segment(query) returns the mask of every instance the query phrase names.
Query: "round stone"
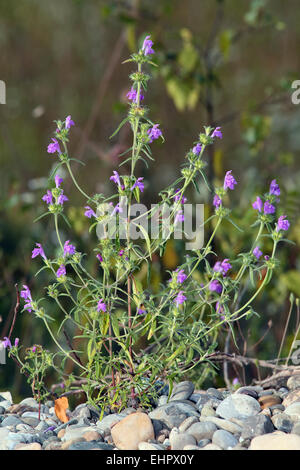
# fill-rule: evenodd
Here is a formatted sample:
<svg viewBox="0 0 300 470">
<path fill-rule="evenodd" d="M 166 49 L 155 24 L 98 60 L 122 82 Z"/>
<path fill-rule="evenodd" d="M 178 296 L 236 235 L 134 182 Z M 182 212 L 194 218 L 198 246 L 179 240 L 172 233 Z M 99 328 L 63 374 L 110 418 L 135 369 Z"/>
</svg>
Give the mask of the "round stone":
<svg viewBox="0 0 300 470">
<path fill-rule="evenodd" d="M 220 447 L 225 450 L 234 448 L 238 443 L 238 441 L 234 435 L 229 432 L 225 430 L 217 430 L 213 435 L 212 439 L 212 443 Z"/>
<path fill-rule="evenodd" d="M 272 422 L 276 429 L 283 432 L 287 433 L 291 433 L 294 423 L 287 414 L 283 413 L 281 413 L 273 416 L 272 418 Z"/>
<path fill-rule="evenodd" d="M 88 431 L 83 434 L 83 438 L 87 441 L 101 441 L 103 440 L 101 434 L 99 432 L 92 430 L 90 431 Z"/>
<path fill-rule="evenodd" d="M 15 446 L 14 450 L 27 450 L 31 451 L 38 450 L 42 450 L 42 448 L 41 444 L 35 442 L 33 443 L 23 444 L 19 444 Z"/>
<path fill-rule="evenodd" d="M 250 396 L 238 393 L 240 394 L 234 394 L 230 396 L 223 400 L 216 410 L 216 414 L 221 417 L 225 419 L 238 418 L 244 418 L 255 415 L 259 413 L 261 409 L 259 404 L 257 400 Z"/>
<path fill-rule="evenodd" d="M 193 424 L 200 421 L 199 420 L 198 417 L 194 416 L 193 416 L 186 418 L 180 425 L 178 429 L 179 429 L 180 432 L 184 432 Z"/>
<path fill-rule="evenodd" d="M 295 402 L 299 402 L 300 400 L 300 389 L 296 389 L 296 390 L 289 392 L 282 402 L 283 406 L 286 408 L 290 405 Z"/>
<path fill-rule="evenodd" d="M 290 416 L 294 415 L 295 416 L 299 419 L 300 419 L 300 402 L 296 401 L 298 402 L 294 402 L 288 406 L 286 408 L 284 412 L 286 415 L 290 415 Z"/>
<path fill-rule="evenodd" d="M 181 433 L 177 430 L 176 432 L 173 432 L 174 430 L 171 431 L 169 439 L 171 444 L 171 450 L 183 450 L 183 448 L 187 445 L 195 445 L 198 443 L 197 442 L 194 436 L 190 434 L 186 433 Z"/>
<path fill-rule="evenodd" d="M 152 443 L 144 442 L 140 442 L 138 445 L 138 449 L 141 450 L 165 450 L 165 447 L 163 445 Z"/>
<path fill-rule="evenodd" d="M 164 423 L 170 430 L 174 427 L 179 427 L 184 420 L 190 416 L 195 416 L 199 418 L 200 416 L 195 405 L 191 402 L 185 401 L 172 401 L 167 404 L 162 406 L 155 409 L 148 414 L 151 419 L 156 419 L 164 422 Z"/>
<path fill-rule="evenodd" d="M 138 444 L 143 441 L 147 441 L 150 439 L 154 439 L 154 431 L 153 426 L 151 420 L 147 414 L 138 412 L 129 415 L 114 425 L 111 431 L 112 438 L 114 443 L 118 449 L 123 450 L 138 450 Z"/>
<path fill-rule="evenodd" d="M 187 429 L 187 433 L 192 435 L 198 441 L 202 440 L 203 439 L 211 439 L 214 433 L 217 429 L 217 427 L 214 423 L 210 422 L 199 422 L 193 424 Z"/>
</svg>

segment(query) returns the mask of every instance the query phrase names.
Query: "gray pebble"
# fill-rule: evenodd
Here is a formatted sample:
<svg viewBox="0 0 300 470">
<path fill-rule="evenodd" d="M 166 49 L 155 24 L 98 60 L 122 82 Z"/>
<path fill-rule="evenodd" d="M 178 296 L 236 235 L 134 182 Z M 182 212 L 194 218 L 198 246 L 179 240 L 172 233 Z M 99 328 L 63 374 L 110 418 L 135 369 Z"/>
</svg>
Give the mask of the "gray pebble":
<svg viewBox="0 0 300 470">
<path fill-rule="evenodd" d="M 213 434 L 217 430 L 217 426 L 213 423 L 209 422 L 200 422 L 192 424 L 186 431 L 189 434 L 193 435 L 197 441 L 199 441 L 203 439 L 211 439 Z"/>
<path fill-rule="evenodd" d="M 194 385 L 192 382 L 188 381 L 184 381 L 175 385 L 172 391 L 172 393 L 169 401 L 180 400 L 187 400 L 191 396 L 194 391 Z"/>
<path fill-rule="evenodd" d="M 258 414 L 262 410 L 257 400 L 248 395 L 240 394 L 235 393 L 227 398 L 221 402 L 216 411 L 217 415 L 225 419 L 236 418 L 244 418 Z"/>
<path fill-rule="evenodd" d="M 291 432 L 294 425 L 293 419 L 292 421 L 289 416 L 282 412 L 282 413 L 274 415 L 271 419 L 273 424 L 277 430 L 282 431 L 286 433 L 291 433 Z"/>
<path fill-rule="evenodd" d="M 5 417 L 1 424 L 2 427 L 11 426 L 17 426 L 15 425 L 20 424 L 23 422 L 20 419 L 13 415 L 8 415 L 10 416 Z"/>
<path fill-rule="evenodd" d="M 206 446 L 206 445 L 211 443 L 211 440 L 209 439 L 202 439 L 198 442 L 198 446 L 201 448 Z"/>
<path fill-rule="evenodd" d="M 212 439 L 212 443 L 220 447 L 225 450 L 235 447 L 238 443 L 238 441 L 234 435 L 229 432 L 225 430 L 217 430 L 213 435 Z"/>
</svg>

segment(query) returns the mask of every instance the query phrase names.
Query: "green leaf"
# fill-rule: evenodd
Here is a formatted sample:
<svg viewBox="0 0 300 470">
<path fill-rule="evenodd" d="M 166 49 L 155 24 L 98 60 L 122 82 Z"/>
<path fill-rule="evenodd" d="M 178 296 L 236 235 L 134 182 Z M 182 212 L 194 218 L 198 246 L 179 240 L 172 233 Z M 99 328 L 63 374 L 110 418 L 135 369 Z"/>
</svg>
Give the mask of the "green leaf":
<svg viewBox="0 0 300 470">
<path fill-rule="evenodd" d="M 120 130 L 129 119 L 129 117 L 125 117 L 127 118 L 123 119 L 117 128 L 114 132 L 110 137 L 110 139 L 114 137 Z"/>
</svg>

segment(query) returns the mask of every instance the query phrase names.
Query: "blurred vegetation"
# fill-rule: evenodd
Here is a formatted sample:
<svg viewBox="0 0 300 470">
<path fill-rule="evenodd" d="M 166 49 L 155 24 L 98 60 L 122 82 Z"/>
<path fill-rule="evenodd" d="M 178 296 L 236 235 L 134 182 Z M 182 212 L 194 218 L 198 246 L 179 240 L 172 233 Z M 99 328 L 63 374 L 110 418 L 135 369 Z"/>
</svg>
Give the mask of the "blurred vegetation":
<svg viewBox="0 0 300 470">
<path fill-rule="evenodd" d="M 53 0 L 49 2 L 12 0 L 0 3 L 1 78 L 7 85 L 7 105 L 1 105 L 0 134 L 0 267 L 0 339 L 9 332 L 16 296 L 14 284 L 28 283 L 33 292 L 43 287 L 43 275 L 33 277 L 38 264 L 30 258 L 35 242 L 41 242 L 48 252 L 56 250 L 54 227 L 45 218 L 33 224 L 33 220 L 43 211 L 41 198 L 53 165 L 53 157 L 45 152 L 55 120 L 71 114 L 76 123 L 70 147 L 72 156 L 83 160 L 86 166 L 75 168 L 79 181 L 92 192 L 111 192 L 109 177 L 118 164 L 120 154 L 130 146 L 130 130 L 126 125 L 115 139 L 108 138 L 124 116 L 131 64 L 120 65 L 147 33 L 152 35 L 158 67 L 147 96 L 155 122 L 160 122 L 166 142 L 155 149 L 156 164 L 142 174 L 148 182 L 144 195 L 146 205 L 154 202 L 151 189 L 158 191 L 179 175 L 181 159 L 204 125 L 221 125 L 224 139 L 209 150 L 209 184 L 220 184 L 226 171 L 231 168 L 239 184 L 230 202 L 236 207 L 233 217 L 244 230 L 242 234 L 227 223 L 221 227 L 214 249 L 223 257 L 231 258 L 240 250 L 244 251 L 249 244 L 249 228 L 254 219 L 252 205 L 256 193 L 266 192 L 272 179 L 276 178 L 282 190 L 281 209 L 291 222 L 289 237 L 296 245 L 283 245 L 279 251 L 280 266 L 272 282 L 256 302 L 255 309 L 261 315 L 242 325 L 238 343 L 241 352 L 264 359 L 276 358 L 289 309 L 289 292 L 300 296 L 299 246 L 300 240 L 300 204 L 299 171 L 300 134 L 299 129 L 300 107 L 291 103 L 291 84 L 299 70 L 300 13 L 297 0 L 253 0 L 249 1 L 223 0 L 161 0 L 157 3 L 150 0 Z M 75 225 L 75 233 L 65 232 L 82 251 L 90 252 L 95 242 L 90 236 L 82 208 L 84 202 L 69 182 L 64 187 L 69 196 L 68 215 Z M 39 323 L 27 314 L 19 314 L 13 334 L 27 347 L 35 343 L 49 345 L 49 339 Z M 153 259 L 152 286 L 157 289 L 166 269 L 173 269 L 183 256 L 183 246 L 178 242 L 170 242 L 163 259 Z M 30 388 L 9 359 L 6 366 L 0 366 L 0 389 L 11 390 L 16 398 L 30 394 Z M 207 216 L 213 195 L 204 188 L 200 195 L 191 191 L 188 202 L 206 203 Z M 287 355 L 296 328 L 293 316 L 282 356 Z M 247 382 L 257 375 L 257 370 L 247 370 Z M 255 345 L 269 328 L 264 340 Z M 229 369 L 232 378 L 239 372 Z M 141 283 L 147 273 L 140 272 Z M 233 343 L 229 350 L 238 352 Z M 269 252 L 267 240 L 263 251 Z"/>
</svg>

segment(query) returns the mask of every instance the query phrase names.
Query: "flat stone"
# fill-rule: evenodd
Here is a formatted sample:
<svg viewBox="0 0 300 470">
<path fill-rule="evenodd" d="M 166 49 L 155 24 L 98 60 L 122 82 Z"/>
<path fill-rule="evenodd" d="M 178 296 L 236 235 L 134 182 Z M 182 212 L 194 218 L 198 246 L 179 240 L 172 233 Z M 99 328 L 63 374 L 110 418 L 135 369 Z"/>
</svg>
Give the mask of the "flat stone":
<svg viewBox="0 0 300 470">
<path fill-rule="evenodd" d="M 223 393 L 218 390 L 214 388 L 208 388 L 206 392 L 208 395 L 218 399 L 222 401 L 224 398 Z"/>
<path fill-rule="evenodd" d="M 22 419 L 25 418 L 34 418 L 42 420 L 44 420 L 50 417 L 49 415 L 44 413 L 40 413 L 40 419 L 39 417 L 39 413 L 37 412 L 27 411 L 22 414 Z"/>
<path fill-rule="evenodd" d="M 62 442 L 61 449 L 64 450 L 68 450 L 73 444 L 81 442 L 86 442 L 84 438 L 80 437 L 78 437 Z"/>
<path fill-rule="evenodd" d="M 183 450 L 184 446 L 187 445 L 196 445 L 197 441 L 195 437 L 191 434 L 187 433 L 181 433 L 177 430 L 173 429 L 170 434 L 169 441 L 170 439 L 171 446 L 171 450 Z"/>
<path fill-rule="evenodd" d="M 30 426 L 35 428 L 40 422 L 41 421 L 36 418 L 28 417 L 23 417 L 22 415 L 22 422 Z"/>
<path fill-rule="evenodd" d="M 150 439 L 154 439 L 154 431 L 152 423 L 150 418 L 147 414 L 138 412 L 129 415 L 117 423 L 111 430 L 111 434 L 114 443 L 118 449 L 123 450 L 138 450 L 138 444 L 143 441 L 147 441 Z"/>
<path fill-rule="evenodd" d="M 213 435 L 212 439 L 212 443 L 220 447 L 225 450 L 234 448 L 238 443 L 238 441 L 234 435 L 227 431 L 220 429 L 222 430 L 217 430 Z"/>
<path fill-rule="evenodd" d="M 300 400 L 300 389 L 296 389 L 296 390 L 289 392 L 282 402 L 283 406 L 286 408 L 290 405 L 295 402 L 299 402 Z"/>
<path fill-rule="evenodd" d="M 194 416 L 189 416 L 191 417 L 186 418 L 180 425 L 178 429 L 179 429 L 180 432 L 184 432 L 193 424 L 200 421 L 199 420 L 198 417 Z"/>
<path fill-rule="evenodd" d="M 11 426 L 16 426 L 17 424 L 21 424 L 22 422 L 19 418 L 13 415 L 11 415 L 6 417 L 5 417 L 1 424 L 2 427 Z"/>
<path fill-rule="evenodd" d="M 292 391 L 300 388 L 300 374 L 298 374 L 291 376 L 287 381 L 287 386 L 289 390 L 293 390 Z"/>
<path fill-rule="evenodd" d="M 199 422 L 191 425 L 186 432 L 192 435 L 198 442 L 202 439 L 211 439 L 214 433 L 217 429 L 217 427 L 214 423 L 210 422 Z"/>
<path fill-rule="evenodd" d="M 288 434 L 278 431 L 268 434 L 255 437 L 251 442 L 249 450 L 300 450 L 300 436 L 295 434 Z"/>
<path fill-rule="evenodd" d="M 33 432 L 33 428 L 29 425 L 24 423 L 20 423 L 16 425 L 16 431 L 25 432 Z"/>
<path fill-rule="evenodd" d="M 242 430 L 242 427 L 237 424 L 230 421 L 213 416 L 203 417 L 201 415 L 200 421 L 203 422 L 211 422 L 215 424 L 218 428 L 225 430 L 232 433 L 241 434 Z"/>
<path fill-rule="evenodd" d="M 61 441 L 58 441 L 48 442 L 48 439 L 43 445 L 43 449 L 46 450 L 61 450 L 62 445 Z"/>
<path fill-rule="evenodd" d="M 260 393 L 264 391 L 263 387 L 259 386 L 242 386 L 233 393 L 236 394 L 246 394 L 253 397 L 253 398 L 257 398 L 259 394 Z"/>
<path fill-rule="evenodd" d="M 37 450 L 42 450 L 42 448 L 41 444 L 35 442 L 33 443 L 23 444 L 19 444 L 16 446 L 15 446 L 14 450 L 28 450 L 32 451 Z"/>
<path fill-rule="evenodd" d="M 37 408 L 39 407 L 38 403 L 34 398 L 30 397 L 28 398 L 26 398 L 22 400 L 19 404 L 20 405 L 24 405 L 29 406 L 33 408 Z"/>
<path fill-rule="evenodd" d="M 192 382 L 188 381 L 184 381 L 175 385 L 174 387 L 169 401 L 180 400 L 184 400 L 189 399 L 189 398 L 192 394 L 194 391 L 194 385 Z"/>
<path fill-rule="evenodd" d="M 71 445 L 70 446 L 68 450 L 76 450 L 80 451 L 85 450 L 113 450 L 114 448 L 113 446 L 104 442 L 94 441 L 85 441 L 83 442 L 77 442 Z"/>
<path fill-rule="evenodd" d="M 216 412 L 214 408 L 207 402 L 202 408 L 201 413 L 201 417 L 203 417 L 216 416 Z"/>
<path fill-rule="evenodd" d="M 266 416 L 263 414 L 259 414 L 259 415 L 247 417 L 247 418 L 243 420 L 243 425 L 242 429 L 241 438 L 245 440 L 247 439 L 251 439 L 256 436 L 271 433 L 274 431 L 274 427 L 270 417 Z"/>
<path fill-rule="evenodd" d="M 143 441 L 138 444 L 138 449 L 141 450 L 165 450 L 165 447 L 163 445 L 151 443 L 145 442 Z"/>
<path fill-rule="evenodd" d="M 155 409 L 148 414 L 151 419 L 158 419 L 164 422 L 166 426 L 170 429 L 174 427 L 179 427 L 182 422 L 187 418 L 191 416 L 195 416 L 199 418 L 200 416 L 195 405 L 190 402 L 189 403 L 181 401 L 173 401 Z"/>
<path fill-rule="evenodd" d="M 286 414 L 282 412 L 282 413 L 275 415 L 271 418 L 274 426 L 277 430 L 287 433 L 291 433 L 294 423 L 287 414 Z"/>
<path fill-rule="evenodd" d="M 298 402 L 294 402 L 288 406 L 286 408 L 284 412 L 286 415 L 290 415 L 290 416 L 294 415 L 298 417 L 299 420 L 300 418 L 300 402 L 296 401 Z"/>
<path fill-rule="evenodd" d="M 221 402 L 216 411 L 217 415 L 225 419 L 236 418 L 244 418 L 255 415 L 259 413 L 261 409 L 258 401 L 250 396 L 242 394 L 235 394 L 227 397 L 227 398 Z"/>
<path fill-rule="evenodd" d="M 124 418 L 117 414 L 111 414 L 106 416 L 100 421 L 97 421 L 96 425 L 98 429 L 104 436 L 111 433 L 111 427 L 123 419 Z"/>
<path fill-rule="evenodd" d="M 263 409 L 276 405 L 281 404 L 282 401 L 280 397 L 275 395 L 268 395 L 264 396 L 261 396 L 258 400 L 258 401 L 260 404 L 262 409 Z"/>
</svg>

